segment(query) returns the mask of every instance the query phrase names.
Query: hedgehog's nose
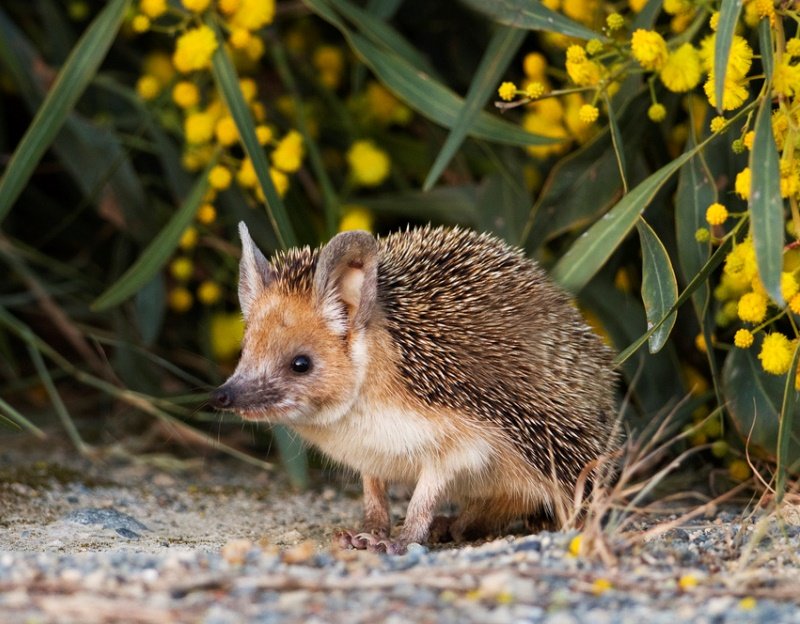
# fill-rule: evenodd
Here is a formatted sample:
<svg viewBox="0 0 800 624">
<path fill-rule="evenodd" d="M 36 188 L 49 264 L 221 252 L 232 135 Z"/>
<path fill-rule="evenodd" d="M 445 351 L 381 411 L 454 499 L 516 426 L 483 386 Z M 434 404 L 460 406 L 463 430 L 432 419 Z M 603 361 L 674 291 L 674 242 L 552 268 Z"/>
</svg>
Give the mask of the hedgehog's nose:
<svg viewBox="0 0 800 624">
<path fill-rule="evenodd" d="M 228 409 L 232 407 L 234 398 L 232 390 L 228 387 L 222 386 L 210 393 L 210 402 L 213 407 L 217 409 Z"/>
</svg>

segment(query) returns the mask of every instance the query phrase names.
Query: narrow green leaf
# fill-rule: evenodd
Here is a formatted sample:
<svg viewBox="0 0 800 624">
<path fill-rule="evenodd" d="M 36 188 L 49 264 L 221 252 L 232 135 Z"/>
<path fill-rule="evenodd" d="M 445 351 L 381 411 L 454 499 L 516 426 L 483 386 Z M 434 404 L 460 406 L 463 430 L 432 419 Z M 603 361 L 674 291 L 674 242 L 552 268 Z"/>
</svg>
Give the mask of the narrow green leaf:
<svg viewBox="0 0 800 624">
<path fill-rule="evenodd" d="M 617 355 L 614 361 L 615 368 L 621 366 L 647 342 L 652 335 L 669 319 L 670 315 L 679 309 L 697 289 L 700 285 L 705 284 L 712 272 L 721 264 L 732 247 L 732 240 L 745 221 L 741 221 L 726 240 L 721 244 L 701 270 L 697 273 L 665 315 L 656 322 L 643 334 L 623 351 Z"/>
<path fill-rule="evenodd" d="M 501 77 L 518 50 L 526 35 L 525 31 L 501 26 L 494 33 L 472 80 L 464 102 L 452 127 L 423 184 L 423 190 L 427 191 L 432 188 L 463 142 L 490 94 L 494 93 Z"/>
<path fill-rule="evenodd" d="M 428 192 L 415 191 L 397 192 L 380 195 L 354 198 L 357 203 L 379 213 L 415 218 L 426 221 L 431 220 L 448 223 L 459 223 L 476 226 L 478 222 L 478 214 L 476 206 L 478 200 L 476 187 L 472 185 L 466 186 L 440 186 Z"/>
<path fill-rule="evenodd" d="M 678 299 L 678 290 L 676 278 L 666 249 L 655 232 L 641 217 L 637 223 L 642 251 L 642 282 L 641 293 L 646 313 L 649 330 L 664 317 L 667 318 L 649 338 L 649 353 L 657 353 L 665 344 L 676 321 L 677 312 L 669 313 Z"/>
<path fill-rule="evenodd" d="M 319 149 L 309 129 L 305 109 L 301 102 L 302 97 L 291 69 L 283 45 L 277 40 L 271 47 L 271 51 L 278 73 L 296 105 L 296 119 L 297 127 L 302 135 L 308 154 L 310 164 L 322 192 L 327 234 L 328 239 L 336 234 L 340 210 L 339 199 L 328 175 Z"/>
<path fill-rule="evenodd" d="M 462 2 L 476 11 L 488 16 L 498 23 L 521 29 L 559 33 L 572 37 L 587 39 L 598 38 L 599 34 L 557 12 L 550 10 L 537 0 L 494 0 L 490 3 L 483 0 L 462 0 Z"/>
<path fill-rule="evenodd" d="M 705 220 L 705 213 L 709 205 L 717 201 L 717 192 L 702 153 L 698 153 L 688 161 L 680 171 L 675 199 L 675 216 L 676 238 L 679 266 L 685 283 L 689 282 L 707 262 L 710 251 L 710 243 L 699 243 L 694 236 L 699 228 L 708 226 Z M 708 299 L 709 289 L 708 284 L 702 284 L 693 298 L 698 318 L 702 318 L 702 313 Z M 686 146 L 687 151 L 693 150 L 696 143 L 692 132 Z"/>
<path fill-rule="evenodd" d="M 4 219 L 26 185 L 40 159 L 56 137 L 65 120 L 92 79 L 115 38 L 119 26 L 127 10 L 129 0 L 111 0 L 86 30 L 65 63 L 28 129 L 15 150 L 0 182 L 0 223 Z"/>
<path fill-rule="evenodd" d="M 374 14 L 346 0 L 326 0 L 354 26 L 360 33 L 374 44 L 379 47 L 393 52 L 415 67 L 433 76 L 437 75 L 435 69 L 424 54 L 411 44 L 396 30 L 383 19 L 382 15 L 387 11 L 394 12 L 394 8 L 390 6 L 382 7 L 380 14 Z"/>
<path fill-rule="evenodd" d="M 381 49 L 362 36 L 351 31 L 323 0 L 304 0 L 305 4 L 342 33 L 355 53 L 395 95 L 416 111 L 443 126 L 452 128 L 463 105 L 463 99 L 427 74 L 389 50 Z M 559 141 L 530 133 L 482 110 L 469 132 L 470 136 L 494 142 L 520 146 L 552 144 Z"/>
<path fill-rule="evenodd" d="M 656 19 L 661 9 L 664 0 L 648 0 L 648 1 L 642 10 L 637 14 L 632 23 L 631 28 L 631 32 L 639 28 L 652 29 Z"/>
<path fill-rule="evenodd" d="M 553 277 L 563 288 L 574 293 L 579 291 L 605 263 L 636 223 L 640 215 L 665 183 L 699 148 L 692 152 L 687 152 L 652 174 L 621 199 L 615 206 L 591 227 L 575 242 L 554 267 Z"/>
<path fill-rule="evenodd" d="M 722 384 L 725 395 L 727 409 L 740 436 L 749 442 L 751 452 L 756 449 L 771 458 L 775 458 L 777 454 L 780 422 L 780 399 L 785 387 L 784 378 L 766 373 L 761 366 L 756 356 L 761 346 L 755 345 L 749 349 L 734 349 L 728 353 L 723 367 Z M 786 438 L 788 445 L 787 459 L 800 457 L 800 445 L 789 430 Z M 764 340 L 759 336 L 758 341 Z"/>
<path fill-rule="evenodd" d="M 217 161 L 219 154 L 215 154 L 180 208 L 147 247 L 138 259 L 119 279 L 92 303 L 92 309 L 102 311 L 117 305 L 134 294 L 146 285 L 166 262 L 177 246 L 181 236 L 194 217 L 202 201 L 208 186 L 208 174 Z"/>
<path fill-rule="evenodd" d="M 800 360 L 800 343 L 795 348 L 791 364 L 786 379 L 781 409 L 777 440 L 777 464 L 776 468 L 777 476 L 776 487 L 778 504 L 781 502 L 786 491 L 787 467 L 800 457 L 789 457 L 790 441 L 794 427 L 794 419 L 798 409 L 798 392 L 795 388 L 795 384 L 798 364 Z"/>
<path fill-rule="evenodd" d="M 624 194 L 628 194 L 627 170 L 627 166 L 624 149 L 624 145 L 621 132 L 614 112 L 612 107 L 611 100 L 606 93 L 604 97 L 608 111 L 610 132 L 611 131 L 612 142 L 622 184 Z"/>
<path fill-rule="evenodd" d="M 762 64 L 764 71 L 764 75 L 770 77 L 773 75 L 774 65 L 774 57 L 772 31 L 769 18 L 762 18 L 759 22 L 758 26 L 759 50 L 761 54 Z"/>
<path fill-rule="evenodd" d="M 239 85 L 239 79 L 216 21 L 210 16 L 206 22 L 215 32 L 219 45 L 212 58 L 212 73 L 220 93 L 234 120 L 245 151 L 252 161 L 255 172 L 266 199 L 265 208 L 276 235 L 283 248 L 297 246 L 297 240 L 286 209 L 272 182 L 269 165 L 264 150 L 257 140 L 254 122 Z"/>
<path fill-rule="evenodd" d="M 307 456 L 302 442 L 297 434 L 285 427 L 280 425 L 276 425 L 272 429 L 273 436 L 277 444 L 282 463 L 289 477 L 292 486 L 298 489 L 303 490 L 307 488 L 309 483 L 308 462 Z"/>
<path fill-rule="evenodd" d="M 45 433 L 17 410 L 1 398 L 0 399 L 0 413 L 4 414 L 3 417 L 20 427 L 25 429 L 40 439 L 44 439 L 47 437 Z"/>
<path fill-rule="evenodd" d="M 618 163 L 613 148 L 610 129 L 606 128 L 570 154 L 558 160 L 548 175 L 523 232 L 523 245 L 533 253 L 546 241 L 565 233 L 587 227 L 602 215 L 619 200 L 622 190 L 618 174 Z M 638 164 L 642 159 L 633 157 L 639 153 L 644 135 L 641 131 L 642 123 L 647 123 L 646 112 L 650 103 L 649 94 L 643 94 L 627 102 L 617 111 L 622 138 L 621 145 L 626 154 L 626 161 Z"/>
<path fill-rule="evenodd" d="M 760 278 L 771 298 L 780 305 L 784 304 L 780 286 L 782 266 L 784 238 L 784 206 L 780 188 L 780 179 L 779 156 L 772 130 L 771 119 L 772 104 L 770 98 L 765 97 L 756 116 L 754 141 L 750 159 L 751 187 L 749 202 L 749 209 L 751 228 Z"/>
<path fill-rule="evenodd" d="M 722 112 L 723 95 L 730 51 L 735 30 L 744 0 L 725 0 L 720 7 L 718 24 L 715 38 L 714 59 L 714 88 L 718 111 Z"/>
</svg>

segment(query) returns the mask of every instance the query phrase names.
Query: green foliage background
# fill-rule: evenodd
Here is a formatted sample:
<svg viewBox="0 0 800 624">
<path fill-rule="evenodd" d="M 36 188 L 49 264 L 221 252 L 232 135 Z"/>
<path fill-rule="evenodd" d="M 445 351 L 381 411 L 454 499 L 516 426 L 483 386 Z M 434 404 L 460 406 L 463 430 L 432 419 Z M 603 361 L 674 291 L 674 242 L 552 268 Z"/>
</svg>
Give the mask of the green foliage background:
<svg viewBox="0 0 800 624">
<path fill-rule="evenodd" d="M 800 463 L 795 376 L 798 349 L 786 377 L 767 376 L 751 351 L 732 349 L 730 335 L 716 325 L 711 289 L 727 253 L 747 230 L 741 220 L 715 248 L 695 241 L 708 204 L 723 196 L 731 212 L 747 213 L 748 205 L 732 196 L 733 180 L 748 158 L 730 151 L 738 126 L 713 135 L 706 120 L 691 119 L 674 94 L 659 93 L 671 113 L 662 125 L 647 120 L 652 84 L 634 71 L 606 103 L 607 116 L 591 139 L 559 156 L 535 161 L 524 148 L 553 142 L 523 129 L 516 109 L 501 116 L 492 105 L 501 81 L 518 75 L 523 54 L 540 49 L 553 60 L 564 56 L 546 40 L 545 31 L 585 40 L 604 35 L 534 1 L 431 3 L 420 0 L 307 0 L 279 5 L 275 22 L 261 33 L 267 52 L 253 71 L 271 122 L 280 133 L 296 128 L 303 135 L 308 156 L 285 197 L 277 192 L 229 51 L 218 48 L 208 78 L 231 112 L 241 137 L 240 153 L 251 156 L 266 199 L 262 204 L 233 187 L 217 196 L 218 221 L 203 231 L 194 259 L 196 270 L 223 286 L 222 301 L 181 314 L 169 310 L 170 264 L 207 193 L 207 171 L 224 156 L 215 152 L 204 171 L 187 172 L 181 165 L 182 126 L 162 108 L 145 103 L 134 89 L 147 52 L 173 45 L 170 33 L 130 34 L 131 2 L 9 2 L 0 9 L 0 148 L 4 170 L 0 184 L 0 259 L 6 270 L 0 285 L 0 410 L 9 424 L 39 435 L 44 412 L 55 411 L 80 450 L 87 450 L 79 424 L 121 405 L 180 427 L 190 426 L 213 443 L 249 461 L 259 461 L 215 438 L 219 416 L 202 409 L 206 390 L 222 381 L 236 359 L 215 357 L 210 329 L 214 314 L 235 313 L 235 224 L 244 218 L 265 252 L 297 244 L 318 244 L 333 235 L 352 204 L 367 208 L 380 233 L 410 223 L 457 223 L 495 233 L 539 260 L 602 328 L 620 354 L 626 423 L 634 430 L 671 413 L 710 470 L 741 462 L 749 435 L 751 456 L 782 484 Z M 766 184 L 750 225 L 771 235 L 759 257 L 764 285 L 774 291 L 783 245 L 784 201 Z M 342 162 L 349 144 L 368 137 L 391 156 L 390 178 L 378 188 L 354 187 Z M 375 79 L 415 113 L 408 124 L 375 126 L 363 121 L 348 101 Z M 286 45 L 290 31 L 343 50 L 347 66 L 338 88 L 322 85 L 309 52 Z M 715 53 L 726 59 L 742 3 L 723 3 Z M 306 480 L 305 461 L 291 437 L 279 432 L 278 441 L 296 483 Z M 755 119 L 755 162 L 777 163 L 778 153 L 757 124 L 771 109 L 763 104 Z M 630 30 L 664 24 L 661 3 L 653 0 L 632 18 Z M 702 128 L 677 154 L 670 136 L 677 126 Z M 744 109 L 749 124 L 759 102 L 754 98 Z M 696 349 L 697 334 L 705 337 L 706 353 Z M 768 43 L 761 62 L 769 63 L 773 43 Z M 204 19 L 223 37 L 214 16 Z M 752 43 L 770 41 L 760 29 Z M 277 106 L 281 97 L 294 103 L 290 108 Z"/>
</svg>

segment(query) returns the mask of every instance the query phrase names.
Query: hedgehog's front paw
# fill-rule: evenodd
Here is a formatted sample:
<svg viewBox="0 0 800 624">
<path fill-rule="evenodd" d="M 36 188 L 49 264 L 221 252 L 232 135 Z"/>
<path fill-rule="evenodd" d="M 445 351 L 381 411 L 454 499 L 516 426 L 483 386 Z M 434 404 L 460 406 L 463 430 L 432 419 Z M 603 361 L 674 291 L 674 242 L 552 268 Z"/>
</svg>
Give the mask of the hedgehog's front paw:
<svg viewBox="0 0 800 624">
<path fill-rule="evenodd" d="M 334 536 L 334 541 L 339 548 L 349 550 L 349 549 L 366 550 L 373 552 L 394 554 L 393 544 L 387 540 L 388 532 L 381 530 L 376 530 L 368 532 L 358 532 L 346 530 L 336 532 Z"/>
</svg>

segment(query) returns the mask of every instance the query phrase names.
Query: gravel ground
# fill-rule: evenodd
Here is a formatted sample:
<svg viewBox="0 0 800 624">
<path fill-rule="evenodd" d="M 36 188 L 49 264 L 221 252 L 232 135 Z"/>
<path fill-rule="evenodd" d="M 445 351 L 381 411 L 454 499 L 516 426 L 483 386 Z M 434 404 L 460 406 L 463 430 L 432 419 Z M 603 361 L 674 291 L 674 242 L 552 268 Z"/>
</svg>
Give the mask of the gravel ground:
<svg viewBox="0 0 800 624">
<path fill-rule="evenodd" d="M 304 493 L 293 493 L 282 479 L 230 460 L 209 459 L 163 470 L 164 457 L 90 464 L 63 451 L 23 449 L 0 438 L 0 622 L 8 622 L 302 622 L 547 622 L 552 624 L 622 622 L 800 622 L 800 526 L 761 515 L 747 518 L 732 508 L 683 524 L 645 543 L 611 544 L 617 561 L 605 563 L 569 553 L 574 532 L 510 536 L 484 543 L 433 549 L 412 545 L 407 556 L 395 557 L 331 548 L 333 531 L 356 525 L 360 513 L 357 486 L 342 479 Z M 640 531 L 669 517 L 640 524 Z M 402 512 L 403 500 L 396 500 L 396 510 Z"/>
</svg>

